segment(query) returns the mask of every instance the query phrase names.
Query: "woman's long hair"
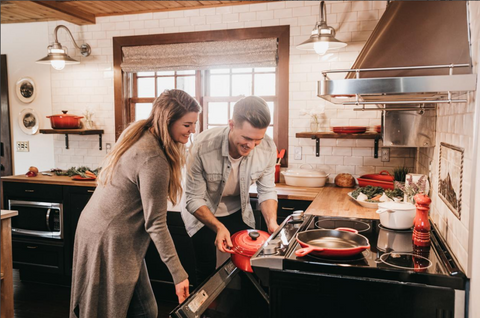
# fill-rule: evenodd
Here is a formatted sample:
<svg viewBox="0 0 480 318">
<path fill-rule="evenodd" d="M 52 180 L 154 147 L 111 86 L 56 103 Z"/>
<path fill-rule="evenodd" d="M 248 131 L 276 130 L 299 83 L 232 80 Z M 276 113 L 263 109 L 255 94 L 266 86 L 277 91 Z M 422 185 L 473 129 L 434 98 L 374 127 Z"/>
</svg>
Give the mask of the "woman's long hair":
<svg viewBox="0 0 480 318">
<path fill-rule="evenodd" d="M 200 113 L 201 107 L 195 99 L 182 90 L 173 89 L 164 91 L 154 102 L 151 113 L 148 119 L 138 121 L 133 123 L 123 132 L 121 137 L 112 150 L 106 157 L 98 179 L 99 184 L 104 185 L 110 183 L 116 166 L 121 156 L 135 143 L 141 138 L 145 131 L 149 130 L 158 141 L 163 148 L 169 164 L 170 177 L 168 191 L 168 198 L 175 206 L 182 194 L 182 174 L 181 170 L 185 163 L 185 148 L 183 144 L 176 142 L 171 138 L 170 131 L 172 124 L 188 113 L 193 112 Z"/>
</svg>

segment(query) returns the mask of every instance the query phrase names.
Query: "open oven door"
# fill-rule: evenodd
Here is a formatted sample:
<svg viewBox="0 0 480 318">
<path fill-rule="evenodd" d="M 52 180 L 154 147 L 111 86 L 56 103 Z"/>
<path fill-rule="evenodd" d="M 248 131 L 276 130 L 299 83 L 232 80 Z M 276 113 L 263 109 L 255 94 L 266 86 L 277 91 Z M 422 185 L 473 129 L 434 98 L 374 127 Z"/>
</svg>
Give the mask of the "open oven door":
<svg viewBox="0 0 480 318">
<path fill-rule="evenodd" d="M 196 288 L 184 302 L 176 307 L 170 314 L 170 318 L 192 318 L 196 317 L 235 318 L 263 318 L 269 316 L 269 305 L 264 296 L 260 293 L 256 285 L 257 281 L 253 275 L 239 270 L 229 258 L 225 263 L 216 270 L 203 284 Z"/>
</svg>

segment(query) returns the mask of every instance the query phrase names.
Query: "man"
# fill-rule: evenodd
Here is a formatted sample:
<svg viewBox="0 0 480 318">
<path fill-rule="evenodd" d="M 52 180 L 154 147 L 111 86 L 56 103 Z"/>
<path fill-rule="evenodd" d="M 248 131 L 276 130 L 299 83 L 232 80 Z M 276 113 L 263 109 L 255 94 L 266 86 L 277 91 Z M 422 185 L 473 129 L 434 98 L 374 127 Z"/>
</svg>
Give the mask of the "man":
<svg viewBox="0 0 480 318">
<path fill-rule="evenodd" d="M 186 196 L 186 211 L 181 211 L 188 232 L 192 239 L 196 256 L 197 270 L 197 282 L 200 283 L 214 271 L 216 266 L 216 248 L 221 252 L 226 252 L 233 247 L 230 236 L 238 231 L 255 227 L 255 221 L 249 198 L 249 187 L 256 181 L 260 208 L 270 233 L 278 229 L 277 218 L 277 194 L 275 190 L 274 177 L 276 158 L 276 147 L 272 139 L 265 133 L 271 121 L 270 113 L 266 102 L 259 97 L 251 96 L 242 99 L 235 104 L 233 115 L 228 127 L 219 127 L 206 130 L 196 137 L 188 160 L 185 192 Z"/>
</svg>

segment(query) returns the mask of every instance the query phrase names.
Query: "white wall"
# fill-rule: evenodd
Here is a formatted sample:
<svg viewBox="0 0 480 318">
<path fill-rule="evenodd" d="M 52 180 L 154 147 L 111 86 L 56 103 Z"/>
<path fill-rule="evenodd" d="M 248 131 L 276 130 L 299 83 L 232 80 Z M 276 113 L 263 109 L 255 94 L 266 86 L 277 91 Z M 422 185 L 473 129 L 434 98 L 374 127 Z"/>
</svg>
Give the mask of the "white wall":
<svg viewBox="0 0 480 318">
<path fill-rule="evenodd" d="M 330 173 L 330 182 L 340 171 L 358 175 L 386 170 L 392 171 L 394 167 L 405 165 L 413 168 L 415 153 L 412 149 L 392 149 L 390 163 L 373 158 L 373 140 L 326 139 L 321 141 L 321 157 L 314 157 L 314 141 L 307 139 L 296 139 L 295 133 L 309 130 L 309 118 L 299 114 L 301 109 L 310 109 L 319 105 L 325 105 L 326 113 L 322 121 L 322 128 L 325 132 L 333 125 L 361 125 L 371 127 L 380 123 L 379 112 L 355 112 L 350 108 L 330 104 L 316 97 L 316 81 L 320 78 L 321 70 L 332 68 L 348 68 L 352 64 L 385 8 L 386 1 L 327 2 L 328 23 L 337 29 L 337 38 L 350 44 L 343 50 L 321 57 L 313 53 L 298 50 L 294 46 L 307 39 L 318 18 L 319 1 L 288 1 L 236 6 L 97 18 L 96 25 L 78 26 L 65 23 L 77 39 L 88 42 L 92 47 L 92 57 L 81 58 L 76 51 L 76 57 L 82 60 L 82 64 L 67 67 L 61 72 L 52 72 L 52 91 L 53 111 L 58 112 L 65 108 L 80 115 L 88 105 L 95 110 L 94 120 L 98 127 L 105 130 L 104 142 L 114 143 L 114 111 L 112 65 L 112 37 L 120 36 L 198 31 L 282 25 L 290 25 L 290 88 L 289 145 L 288 154 L 291 168 L 307 162 Z M 84 165 L 98 166 L 106 151 L 99 151 L 97 137 L 72 136 L 71 150 L 64 149 L 62 136 L 55 136 L 55 161 L 57 166 L 65 168 L 75 165 Z M 293 146 L 301 146 L 303 151 L 302 160 L 293 160 Z M 49 35 L 52 40 L 53 29 L 59 22 L 50 22 Z M 73 46 L 65 37 L 60 43 L 68 46 L 73 53 Z"/>
<path fill-rule="evenodd" d="M 14 174 L 25 174 L 30 166 L 35 166 L 41 170 L 49 170 L 55 166 L 54 157 L 53 139 L 51 135 L 38 134 L 30 135 L 23 133 L 18 123 L 19 114 L 23 109 L 30 108 L 34 110 L 40 118 L 40 128 L 50 128 L 49 120 L 44 116 L 51 115 L 52 110 L 51 103 L 52 97 L 50 71 L 49 66 L 36 64 L 35 61 L 47 55 L 48 37 L 48 23 L 6 24 L 1 24 L 1 54 L 6 54 L 7 64 L 12 141 L 12 152 L 14 163 Z M 37 93 L 36 97 L 32 102 L 27 104 L 19 100 L 15 92 L 16 82 L 23 77 L 31 77 L 36 84 Z M 29 141 L 30 152 L 16 152 L 16 141 Z"/>
<path fill-rule="evenodd" d="M 469 317 L 476 318 L 480 318 L 480 304 L 478 301 L 480 298 L 480 215 L 478 215 L 480 208 L 480 136 L 480 84 L 477 77 L 477 90 L 472 97 L 472 102 L 475 106 L 474 122 L 473 127 L 473 138 L 472 147 L 473 159 L 472 170 L 467 172 L 471 177 L 470 201 L 471 205 L 470 215 L 469 238 L 469 254 L 468 265 L 471 275 Z M 470 11 L 470 22 L 472 41 L 472 51 L 474 71 L 478 75 L 480 59 L 480 3 L 473 1 L 469 1 Z"/>
</svg>

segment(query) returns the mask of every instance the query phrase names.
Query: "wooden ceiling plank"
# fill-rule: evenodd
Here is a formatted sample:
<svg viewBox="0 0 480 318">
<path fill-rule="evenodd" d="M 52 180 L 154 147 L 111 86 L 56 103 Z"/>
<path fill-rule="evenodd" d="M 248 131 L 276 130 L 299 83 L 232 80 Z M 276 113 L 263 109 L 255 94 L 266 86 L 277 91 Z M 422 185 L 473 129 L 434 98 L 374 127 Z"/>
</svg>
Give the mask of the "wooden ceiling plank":
<svg viewBox="0 0 480 318">
<path fill-rule="evenodd" d="M 81 24 L 95 24 L 95 15 L 90 13 L 85 12 L 77 9 L 69 5 L 68 2 L 48 1 L 30 1 L 35 3 L 40 6 L 43 6 L 56 11 L 71 18 L 65 20 L 69 22 L 76 21 L 80 20 L 85 22 Z M 72 22 L 77 24 L 79 22 Z"/>
</svg>

